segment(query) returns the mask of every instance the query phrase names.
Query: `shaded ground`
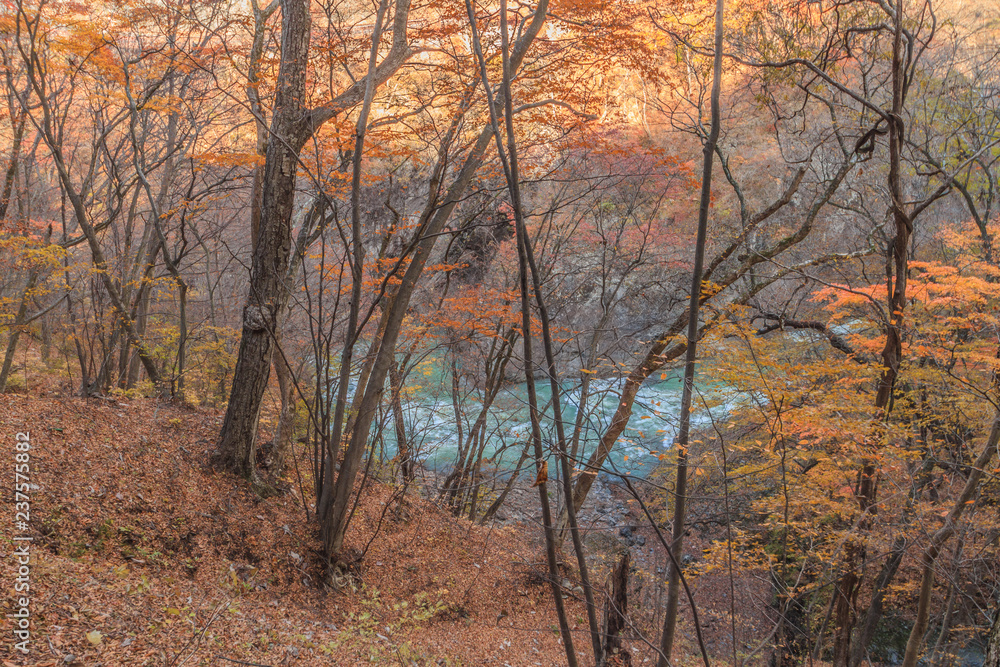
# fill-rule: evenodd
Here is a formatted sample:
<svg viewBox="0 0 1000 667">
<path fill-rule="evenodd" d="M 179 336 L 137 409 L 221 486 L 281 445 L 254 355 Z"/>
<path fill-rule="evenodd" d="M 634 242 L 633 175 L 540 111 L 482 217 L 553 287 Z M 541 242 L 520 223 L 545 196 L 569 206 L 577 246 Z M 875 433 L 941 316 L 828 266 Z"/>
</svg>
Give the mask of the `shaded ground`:
<svg viewBox="0 0 1000 667">
<path fill-rule="evenodd" d="M 233 477 L 206 468 L 221 418 L 216 412 L 173 407 L 148 400 L 127 401 L 10 394 L 0 396 L 0 430 L 8 445 L 2 459 L 13 477 L 15 432 L 31 431 L 31 629 L 30 653 L 23 657 L 11 646 L 11 590 L 4 597 L 4 640 L 0 646 L 0 659 L 14 665 L 222 665 L 229 659 L 272 665 L 354 664 L 563 665 L 548 586 L 534 573 L 542 555 L 516 528 L 480 527 L 453 518 L 413 494 L 401 503 L 386 486 L 369 486 L 349 532 L 348 548 L 367 552 L 352 579 L 339 591 L 319 584 L 321 573 L 312 524 L 306 521 L 298 491 L 261 502 Z M 11 557 L 14 513 L 9 493 L 7 527 L 3 531 L 0 579 L 12 589 L 16 565 Z M 581 604 L 569 600 L 574 625 L 585 617 Z"/>
<path fill-rule="evenodd" d="M 622 483 L 612 476 L 601 474 L 595 482 L 578 516 L 583 533 L 595 585 L 602 586 L 611 567 L 624 550 L 629 550 L 632 558 L 630 596 L 632 639 L 628 644 L 637 664 L 655 663 L 655 653 L 646 642 L 657 643 L 663 620 L 662 611 L 665 604 L 668 555 L 641 508 Z M 732 664 L 734 635 L 736 639 L 737 662 L 749 658 L 748 664 L 767 664 L 768 652 L 760 649 L 760 643 L 772 632 L 774 619 L 770 618 L 771 588 L 766 572 L 742 571 L 736 562 L 732 588 L 727 569 L 699 575 L 688 573 L 688 582 L 699 611 L 705 645 L 714 664 Z M 517 526 L 539 551 L 542 547 L 541 518 L 536 490 L 529 487 L 529 479 L 523 479 L 512 492 L 500 516 L 506 519 L 501 524 Z M 700 556 L 716 540 L 725 540 L 725 528 L 712 522 L 688 531 L 684 549 L 686 570 L 696 570 L 702 564 Z M 702 665 L 687 597 L 681 600 L 680 636 L 676 640 L 676 663 Z M 670 532 L 657 490 L 639 480 L 632 480 L 655 518 L 664 521 L 660 527 L 663 538 L 669 540 Z M 575 562 L 568 539 L 565 558 L 570 562 Z M 708 510 L 696 506 L 693 516 L 708 514 Z"/>
</svg>

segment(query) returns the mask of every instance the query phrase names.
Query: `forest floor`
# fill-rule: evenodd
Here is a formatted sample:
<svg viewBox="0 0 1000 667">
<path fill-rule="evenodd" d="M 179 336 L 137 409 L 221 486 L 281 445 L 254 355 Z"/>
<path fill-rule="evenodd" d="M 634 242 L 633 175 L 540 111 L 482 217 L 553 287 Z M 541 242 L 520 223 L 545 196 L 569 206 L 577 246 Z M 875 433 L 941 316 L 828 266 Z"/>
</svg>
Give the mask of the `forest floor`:
<svg viewBox="0 0 1000 667">
<path fill-rule="evenodd" d="M 0 660 L 5 665 L 354 665 L 565 665 L 545 569 L 536 495 L 524 482 L 500 520 L 482 527 L 450 515 L 414 490 L 402 498 L 389 486 L 371 482 L 364 490 L 347 539 L 347 552 L 364 557 L 339 589 L 325 584 L 314 521 L 308 521 L 298 485 L 283 495 L 261 500 L 239 479 L 209 467 L 222 415 L 218 410 L 177 406 L 150 399 L 84 399 L 55 388 L 35 386 L 28 392 L 0 395 L 0 422 L 7 453 L 2 456 L 13 478 L 16 432 L 30 432 L 30 521 L 26 532 L 18 531 L 10 492 L 0 562 L 5 604 Z M 653 638 L 662 597 L 663 549 L 619 489 L 600 483 L 581 515 L 594 556 L 594 581 L 602 585 L 615 554 L 631 545 L 639 590 L 633 601 L 637 623 Z M 724 656 L 730 649 L 728 587 L 704 578 L 695 584 L 709 651 Z M 27 656 L 13 650 L 11 616 L 17 570 L 14 535 L 30 535 L 30 642 Z M 582 664 L 591 664 L 584 603 L 572 595 L 566 602 Z M 678 665 L 699 664 L 691 626 L 685 620 L 676 654 Z M 739 604 L 760 604 L 768 586 L 742 579 Z M 648 664 L 651 651 L 639 640 L 626 642 L 639 664 Z M 744 628 L 747 640 L 759 635 L 767 618 L 759 617 Z M 696 552 L 702 543 L 696 534 L 689 549 Z"/>
</svg>

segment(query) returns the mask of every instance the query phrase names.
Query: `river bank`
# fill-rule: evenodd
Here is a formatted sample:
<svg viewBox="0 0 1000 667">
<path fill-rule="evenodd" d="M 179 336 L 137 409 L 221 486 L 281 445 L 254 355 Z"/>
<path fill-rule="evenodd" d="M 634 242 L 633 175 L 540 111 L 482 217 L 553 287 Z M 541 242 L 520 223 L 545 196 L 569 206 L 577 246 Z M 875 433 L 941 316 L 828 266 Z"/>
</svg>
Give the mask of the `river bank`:
<svg viewBox="0 0 1000 667">
<path fill-rule="evenodd" d="M 601 472 L 577 515 L 594 587 L 604 590 L 611 569 L 627 551 L 631 560 L 629 614 L 632 626 L 631 639 L 640 644 L 658 641 L 665 603 L 669 559 L 661 539 L 670 540 L 665 487 L 670 487 L 674 466 L 663 460 L 630 480 L 656 522 L 655 528 L 638 502 L 618 476 Z M 687 530 L 681 560 L 699 612 L 705 645 L 712 655 L 729 656 L 735 647 L 740 654 L 751 657 L 749 664 L 757 664 L 752 656 L 775 626 L 772 593 L 766 570 L 737 566 L 732 573 L 722 570 L 708 571 L 703 555 L 718 540 L 725 540 L 725 528 L 712 520 L 701 521 L 718 507 L 704 501 L 693 503 L 692 526 Z M 544 551 L 544 534 L 538 490 L 532 487 L 535 475 L 524 472 L 517 478 L 503 506 L 488 525 L 517 532 L 540 554 Z M 680 605 L 679 645 L 685 654 L 699 651 L 688 600 L 683 598 Z M 569 580 L 576 581 L 578 571 L 570 540 L 561 546 L 560 559 Z M 445 475 L 427 469 L 421 470 L 423 494 L 434 495 Z M 693 453 L 700 457 L 717 446 L 711 433 L 699 433 Z M 554 516 L 561 507 L 561 486 L 551 479 L 548 488 Z M 763 664 L 767 656 L 758 656 Z"/>
</svg>

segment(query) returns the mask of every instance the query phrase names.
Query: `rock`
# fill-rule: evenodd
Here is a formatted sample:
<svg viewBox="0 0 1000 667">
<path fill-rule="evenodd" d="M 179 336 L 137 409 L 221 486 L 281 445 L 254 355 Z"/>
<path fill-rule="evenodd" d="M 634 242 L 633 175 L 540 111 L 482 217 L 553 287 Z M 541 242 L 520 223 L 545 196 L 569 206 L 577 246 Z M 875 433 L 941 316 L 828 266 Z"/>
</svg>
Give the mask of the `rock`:
<svg viewBox="0 0 1000 667">
<path fill-rule="evenodd" d="M 633 539 L 634 544 L 640 546 L 645 546 L 646 540 L 644 536 L 640 535 L 635 535 Z"/>
<path fill-rule="evenodd" d="M 626 525 L 620 528 L 619 533 L 622 537 L 628 538 L 632 537 L 635 527 Z"/>
</svg>

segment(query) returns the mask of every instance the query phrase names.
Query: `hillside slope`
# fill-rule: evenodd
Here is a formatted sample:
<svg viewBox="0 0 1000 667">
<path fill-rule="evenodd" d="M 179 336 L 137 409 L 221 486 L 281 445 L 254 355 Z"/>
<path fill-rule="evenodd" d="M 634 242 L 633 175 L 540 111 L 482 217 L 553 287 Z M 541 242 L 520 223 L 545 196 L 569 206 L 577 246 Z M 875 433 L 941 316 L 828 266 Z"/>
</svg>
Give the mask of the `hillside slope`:
<svg viewBox="0 0 1000 667">
<path fill-rule="evenodd" d="M 226 664 L 301 665 L 332 664 L 559 665 L 565 661 L 556 631 L 549 588 L 538 575 L 541 552 L 512 528 L 480 528 L 454 518 L 413 495 L 402 500 L 377 483 L 367 486 L 350 531 L 348 551 L 356 555 L 368 548 L 354 575 L 338 590 L 323 585 L 314 524 L 307 521 L 298 489 L 267 501 L 254 497 L 238 479 L 207 467 L 221 416 L 213 411 L 175 407 L 144 398 L 131 401 L 0 394 L 0 427 L 3 433 L 5 478 L 13 478 L 15 433 L 28 431 L 31 439 L 30 548 L 30 653 L 22 656 L 10 643 L 13 591 L 4 596 L 5 640 L 0 646 L 4 665 L 222 665 Z M 16 574 L 14 509 L 9 493 L 0 569 L 3 582 L 13 582 Z M 571 619 L 581 622 L 585 615 L 579 601 L 570 600 Z"/>
</svg>

